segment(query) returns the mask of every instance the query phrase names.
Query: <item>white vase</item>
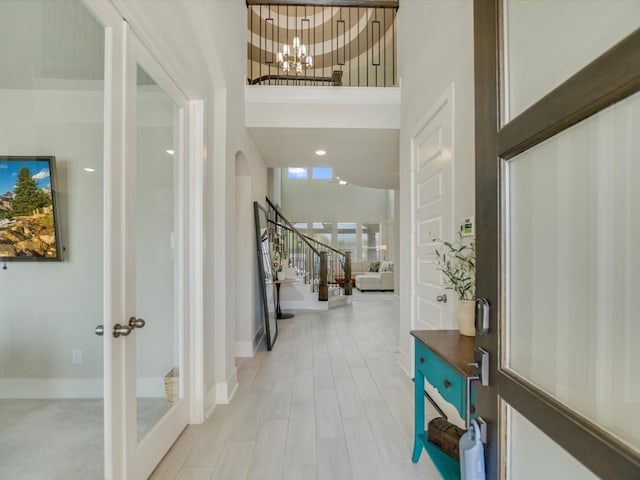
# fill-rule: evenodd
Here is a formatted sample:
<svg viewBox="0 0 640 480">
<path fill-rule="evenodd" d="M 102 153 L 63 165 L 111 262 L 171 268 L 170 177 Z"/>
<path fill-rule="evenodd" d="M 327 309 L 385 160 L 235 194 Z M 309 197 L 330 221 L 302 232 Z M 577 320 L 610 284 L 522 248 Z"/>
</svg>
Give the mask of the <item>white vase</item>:
<svg viewBox="0 0 640 480">
<path fill-rule="evenodd" d="M 467 336 L 475 336 L 476 332 L 475 327 L 475 300 L 461 300 L 459 303 L 456 318 L 460 334 Z"/>
</svg>

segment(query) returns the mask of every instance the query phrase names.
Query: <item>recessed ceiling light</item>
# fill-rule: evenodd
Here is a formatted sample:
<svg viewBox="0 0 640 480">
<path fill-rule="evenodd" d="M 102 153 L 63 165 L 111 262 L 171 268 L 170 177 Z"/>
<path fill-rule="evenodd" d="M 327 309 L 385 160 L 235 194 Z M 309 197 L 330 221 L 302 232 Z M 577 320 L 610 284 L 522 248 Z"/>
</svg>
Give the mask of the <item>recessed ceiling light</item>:
<svg viewBox="0 0 640 480">
<path fill-rule="evenodd" d="M 95 169 L 93 168 L 87 168 L 89 167 L 82 169 L 86 172 L 90 172 L 89 173 L 95 172 Z"/>
<path fill-rule="evenodd" d="M 172 150 L 168 149 L 167 151 L 166 149 L 166 153 L 170 155 L 174 155 L 175 151 L 174 153 L 174 150 Z"/>
<path fill-rule="evenodd" d="M 327 153 L 326 151 L 322 149 L 319 149 L 315 151 L 315 154 L 319 156 L 323 156 Z"/>
</svg>

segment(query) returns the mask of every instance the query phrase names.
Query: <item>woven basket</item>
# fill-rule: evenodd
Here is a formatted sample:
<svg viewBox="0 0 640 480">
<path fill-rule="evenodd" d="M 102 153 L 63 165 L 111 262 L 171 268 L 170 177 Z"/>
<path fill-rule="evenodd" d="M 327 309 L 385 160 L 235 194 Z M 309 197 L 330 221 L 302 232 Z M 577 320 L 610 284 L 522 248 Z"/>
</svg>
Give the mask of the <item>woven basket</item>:
<svg viewBox="0 0 640 480">
<path fill-rule="evenodd" d="M 175 367 L 165 375 L 164 380 L 166 395 L 169 406 L 173 406 L 177 401 L 179 397 L 179 378 L 178 369 L 179 368 Z"/>
</svg>

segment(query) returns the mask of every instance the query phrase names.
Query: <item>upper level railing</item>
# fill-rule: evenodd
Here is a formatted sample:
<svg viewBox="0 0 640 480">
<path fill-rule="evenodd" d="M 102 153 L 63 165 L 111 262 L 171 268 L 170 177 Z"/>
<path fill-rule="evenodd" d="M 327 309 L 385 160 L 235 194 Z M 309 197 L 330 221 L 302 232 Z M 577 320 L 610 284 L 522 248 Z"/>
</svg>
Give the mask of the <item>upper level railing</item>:
<svg viewBox="0 0 640 480">
<path fill-rule="evenodd" d="M 248 58 L 247 70 L 248 84 L 257 85 L 386 87 L 397 86 L 396 47 L 397 43 L 396 16 L 399 1 L 353 0 L 333 0 L 298 2 L 294 0 L 267 1 L 257 0 L 247 0 Z M 304 58 L 297 73 L 295 62 L 290 61 L 287 69 L 283 68 L 280 56 L 285 48 L 292 54 L 296 37 L 304 48 Z M 307 67 L 309 60 L 312 66 Z"/>
<path fill-rule="evenodd" d="M 305 283 L 310 285 L 313 292 L 318 292 L 318 299 L 322 301 L 328 300 L 330 289 L 337 290 L 338 294 L 351 295 L 351 265 L 349 253 L 341 252 L 298 231 L 284 216 L 278 206 L 273 204 L 267 197 L 267 217 L 270 227 L 271 240 L 279 251 L 280 257 L 285 266 L 294 269 L 296 273 Z M 341 286 L 338 279 L 344 279 Z"/>
</svg>

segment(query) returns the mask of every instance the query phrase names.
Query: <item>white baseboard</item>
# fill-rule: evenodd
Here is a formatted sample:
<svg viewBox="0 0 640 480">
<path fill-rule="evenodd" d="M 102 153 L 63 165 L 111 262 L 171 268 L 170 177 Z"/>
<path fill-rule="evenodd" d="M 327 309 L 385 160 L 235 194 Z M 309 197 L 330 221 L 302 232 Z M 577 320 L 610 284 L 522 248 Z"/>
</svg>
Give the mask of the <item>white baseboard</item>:
<svg viewBox="0 0 640 480">
<path fill-rule="evenodd" d="M 23 398 L 42 399 L 98 398 L 103 398 L 104 392 L 104 381 L 102 377 L 96 378 L 84 378 L 76 379 L 64 378 L 42 379 L 0 379 L 0 398 L 7 399 Z M 137 396 L 148 398 L 162 398 L 166 396 L 163 377 L 143 378 L 137 379 Z"/>
<path fill-rule="evenodd" d="M 229 404 L 235 393 L 238 386 L 238 378 L 237 369 L 238 368 L 234 367 L 231 373 L 225 382 L 220 382 L 215 385 L 215 404 Z"/>
<path fill-rule="evenodd" d="M 236 341 L 236 358 L 253 358 L 258 348 L 264 339 L 264 330 L 262 326 L 255 333 L 252 341 Z"/>
<path fill-rule="evenodd" d="M 215 383 L 208 391 L 205 396 L 205 402 L 206 418 L 209 418 L 214 411 L 217 406 L 216 397 L 217 386 Z"/>
<path fill-rule="evenodd" d="M 241 358 L 253 357 L 254 352 L 253 347 L 253 341 L 236 341 L 235 351 L 235 356 Z"/>
</svg>

